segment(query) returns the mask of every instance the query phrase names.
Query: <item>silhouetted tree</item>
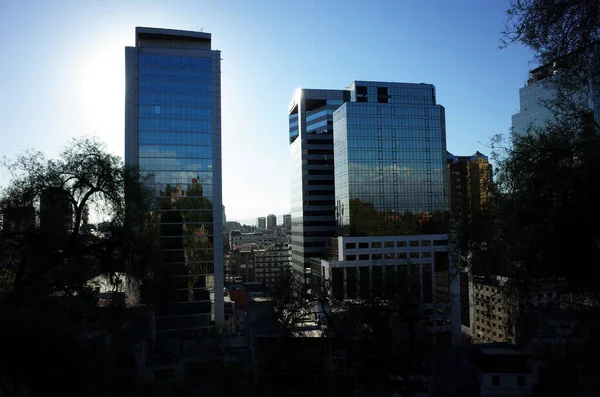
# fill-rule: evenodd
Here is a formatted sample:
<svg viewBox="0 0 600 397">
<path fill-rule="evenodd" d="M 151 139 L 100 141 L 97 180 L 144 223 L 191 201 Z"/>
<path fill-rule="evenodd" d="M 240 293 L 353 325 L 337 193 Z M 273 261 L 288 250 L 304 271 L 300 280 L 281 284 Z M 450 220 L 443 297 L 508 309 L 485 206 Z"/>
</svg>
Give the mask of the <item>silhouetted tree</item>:
<svg viewBox="0 0 600 397">
<path fill-rule="evenodd" d="M 113 298 L 113 308 L 101 311 L 97 308 L 98 298 L 90 281 L 99 276 L 105 277 L 115 293 L 122 292 L 128 287 L 134 289 L 147 275 L 157 256 L 156 236 L 150 212 L 151 194 L 136 170 L 127 168 L 118 157 L 108 153 L 102 144 L 92 139 L 79 139 L 71 142 L 60 154 L 59 159 L 46 159 L 40 152 L 28 152 L 11 161 L 3 162 L 13 176 L 8 186 L 0 193 L 0 214 L 3 220 L 0 235 L 0 270 L 1 274 L 0 315 L 0 395 L 90 395 L 89 388 L 100 385 L 115 374 L 105 348 L 95 345 L 100 334 L 111 334 L 115 341 L 123 338 L 118 335 L 127 319 L 120 301 Z M 103 232 L 94 232 L 87 222 L 91 213 L 104 224 Z"/>
</svg>

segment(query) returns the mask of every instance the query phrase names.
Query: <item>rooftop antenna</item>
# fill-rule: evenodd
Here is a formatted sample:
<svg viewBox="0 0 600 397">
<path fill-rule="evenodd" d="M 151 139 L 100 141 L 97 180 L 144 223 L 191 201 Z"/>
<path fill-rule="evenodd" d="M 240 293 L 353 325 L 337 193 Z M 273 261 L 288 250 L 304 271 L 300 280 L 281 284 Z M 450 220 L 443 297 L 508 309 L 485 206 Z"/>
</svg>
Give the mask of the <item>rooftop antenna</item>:
<svg viewBox="0 0 600 397">
<path fill-rule="evenodd" d="M 199 30 L 199 32 L 203 32 L 204 31 L 204 27 L 202 26 Z"/>
</svg>

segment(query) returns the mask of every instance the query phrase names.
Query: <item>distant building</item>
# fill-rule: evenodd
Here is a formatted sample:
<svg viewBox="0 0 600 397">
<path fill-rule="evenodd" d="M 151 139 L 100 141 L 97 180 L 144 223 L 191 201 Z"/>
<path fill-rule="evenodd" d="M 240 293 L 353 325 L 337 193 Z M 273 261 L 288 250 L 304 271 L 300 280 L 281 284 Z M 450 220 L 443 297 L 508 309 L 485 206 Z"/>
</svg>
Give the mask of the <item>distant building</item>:
<svg viewBox="0 0 600 397">
<path fill-rule="evenodd" d="M 239 222 L 235 221 L 229 221 L 225 223 L 225 227 L 224 230 L 227 230 L 225 231 L 230 232 L 234 230 L 241 230 L 242 226 Z"/>
<path fill-rule="evenodd" d="M 283 217 L 283 225 L 284 229 L 289 230 L 291 230 L 291 214 L 284 214 Z"/>
<path fill-rule="evenodd" d="M 272 214 L 269 214 L 267 217 L 266 222 L 267 230 L 273 230 L 276 228 L 277 224 L 277 219 L 276 215 Z"/>
<path fill-rule="evenodd" d="M 263 248 L 267 246 L 275 243 L 284 238 L 284 237 L 277 234 L 265 232 L 243 233 L 237 230 L 235 230 L 230 233 L 230 238 L 231 250 L 240 250 L 243 244 L 257 244 L 259 248 Z"/>
<path fill-rule="evenodd" d="M 298 89 L 289 107 L 289 135 L 291 170 L 290 177 L 294 186 L 291 195 L 292 268 L 298 277 L 310 277 L 310 257 L 326 258 L 330 239 L 335 235 L 336 228 L 335 219 L 334 149 L 333 132 L 334 134 L 333 112 L 349 98 L 349 92 L 344 90 Z"/>
<path fill-rule="evenodd" d="M 448 152 L 447 153 L 450 211 L 455 220 L 467 224 L 488 205 L 491 197 L 492 189 L 492 168 L 488 160 L 488 157 L 477 151 L 472 156 L 456 156 Z"/>
<path fill-rule="evenodd" d="M 255 278 L 257 282 L 261 282 L 267 287 L 274 287 L 280 284 L 283 278 L 288 275 L 288 273 L 291 269 L 291 246 L 288 244 L 277 244 L 262 250 L 255 251 Z"/>
<path fill-rule="evenodd" d="M 266 218 L 264 217 L 258 217 L 257 220 L 257 226 L 258 230 L 266 230 Z"/>
<path fill-rule="evenodd" d="M 553 84 L 553 76 L 561 72 L 560 69 L 566 67 L 566 62 L 553 62 L 534 69 L 529 72 L 529 78 L 525 86 L 519 89 L 519 99 L 520 105 L 519 112 L 512 116 L 512 126 L 516 134 L 524 135 L 531 128 L 544 128 L 548 123 L 556 120 L 556 116 L 555 112 L 552 108 L 552 102 L 557 98 L 558 92 L 557 88 Z M 586 90 L 582 92 L 572 93 L 568 94 L 574 102 L 588 106 L 590 110 L 590 114 L 596 122 L 600 121 L 600 98 L 598 95 L 598 87 L 590 84 Z"/>
<path fill-rule="evenodd" d="M 254 269 L 254 251 L 260 248 L 256 245 L 248 249 L 235 250 L 228 253 L 225 258 L 225 274 L 228 285 L 234 282 L 240 282 L 244 281 L 246 282 L 255 280 Z M 241 248 L 247 248 L 246 246 Z"/>
</svg>

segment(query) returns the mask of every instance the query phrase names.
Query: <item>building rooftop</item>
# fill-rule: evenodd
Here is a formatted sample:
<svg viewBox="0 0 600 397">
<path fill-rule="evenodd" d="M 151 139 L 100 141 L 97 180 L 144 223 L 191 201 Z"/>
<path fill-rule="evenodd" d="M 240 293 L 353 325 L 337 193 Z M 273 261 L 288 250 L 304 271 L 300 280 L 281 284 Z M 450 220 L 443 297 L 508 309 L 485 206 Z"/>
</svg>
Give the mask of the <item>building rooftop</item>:
<svg viewBox="0 0 600 397">
<path fill-rule="evenodd" d="M 160 45 L 161 47 L 174 48 L 179 48 L 211 50 L 211 34 L 203 32 L 146 27 L 136 27 L 136 47 L 154 47 Z"/>
<path fill-rule="evenodd" d="M 473 346 L 473 352 L 476 364 L 482 372 L 489 373 L 531 373 L 532 369 L 527 360 L 531 357 L 525 352 L 518 349 L 510 343 L 503 342 L 501 343 L 495 343 L 476 345 Z"/>
</svg>

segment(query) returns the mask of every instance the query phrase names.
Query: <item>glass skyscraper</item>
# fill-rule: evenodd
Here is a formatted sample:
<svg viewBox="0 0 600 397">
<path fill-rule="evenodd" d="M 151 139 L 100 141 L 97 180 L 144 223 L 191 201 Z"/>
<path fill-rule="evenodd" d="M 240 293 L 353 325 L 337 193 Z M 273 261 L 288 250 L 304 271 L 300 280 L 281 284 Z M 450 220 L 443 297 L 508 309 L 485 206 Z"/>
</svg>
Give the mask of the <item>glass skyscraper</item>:
<svg viewBox="0 0 600 397">
<path fill-rule="evenodd" d="M 550 63 L 530 71 L 530 76 L 525 86 L 519 89 L 519 95 L 520 105 L 519 112 L 512 116 L 512 126 L 515 133 L 522 135 L 528 132 L 529 128 L 544 128 L 549 123 L 557 120 L 557 115 L 553 107 L 553 102 L 559 97 L 566 98 L 574 104 L 586 106 L 590 109 L 590 115 L 596 122 L 600 121 L 600 86 L 590 83 L 587 88 L 580 91 L 570 91 L 564 88 L 559 90 L 555 84 L 554 76 L 561 72 L 560 68 L 566 65 L 558 63 Z"/>
<path fill-rule="evenodd" d="M 556 96 L 556 89 L 548 84 L 548 80 L 553 74 L 546 69 L 540 67 L 539 71 L 545 73 L 536 73 L 536 70 L 530 72 L 531 76 L 524 87 L 519 89 L 519 93 L 520 107 L 519 112 L 512 116 L 512 125 L 515 133 L 523 135 L 532 127 L 537 128 L 541 128 L 545 127 L 547 123 L 554 120 L 554 114 L 548 107 L 550 103 Z"/>
<path fill-rule="evenodd" d="M 331 237 L 335 236 L 335 196 L 333 138 L 333 112 L 349 98 L 349 92 L 342 90 L 325 90 L 299 89 L 289 107 L 289 137 L 291 164 L 291 197 L 292 269 L 299 275 L 310 276 L 310 257 L 326 257 Z"/>
<path fill-rule="evenodd" d="M 143 174 L 149 175 L 156 199 L 156 218 L 160 225 L 163 271 L 155 276 L 155 284 L 144 287 L 142 300 L 155 306 L 157 332 L 178 333 L 199 330 L 224 321 L 222 229 L 223 223 L 221 153 L 221 116 L 220 51 L 211 50 L 211 37 L 210 33 L 138 27 L 136 31 L 136 46 L 126 48 L 126 105 L 125 158 L 126 164 L 139 167 Z"/>
<path fill-rule="evenodd" d="M 436 233 L 447 233 L 445 219 L 448 208 L 446 164 L 445 108 L 435 102 L 435 86 L 428 84 L 391 83 L 355 81 L 347 89 L 350 93 L 350 101 L 343 104 L 333 113 L 334 129 L 336 212 L 339 236 L 387 236 Z"/>
</svg>

